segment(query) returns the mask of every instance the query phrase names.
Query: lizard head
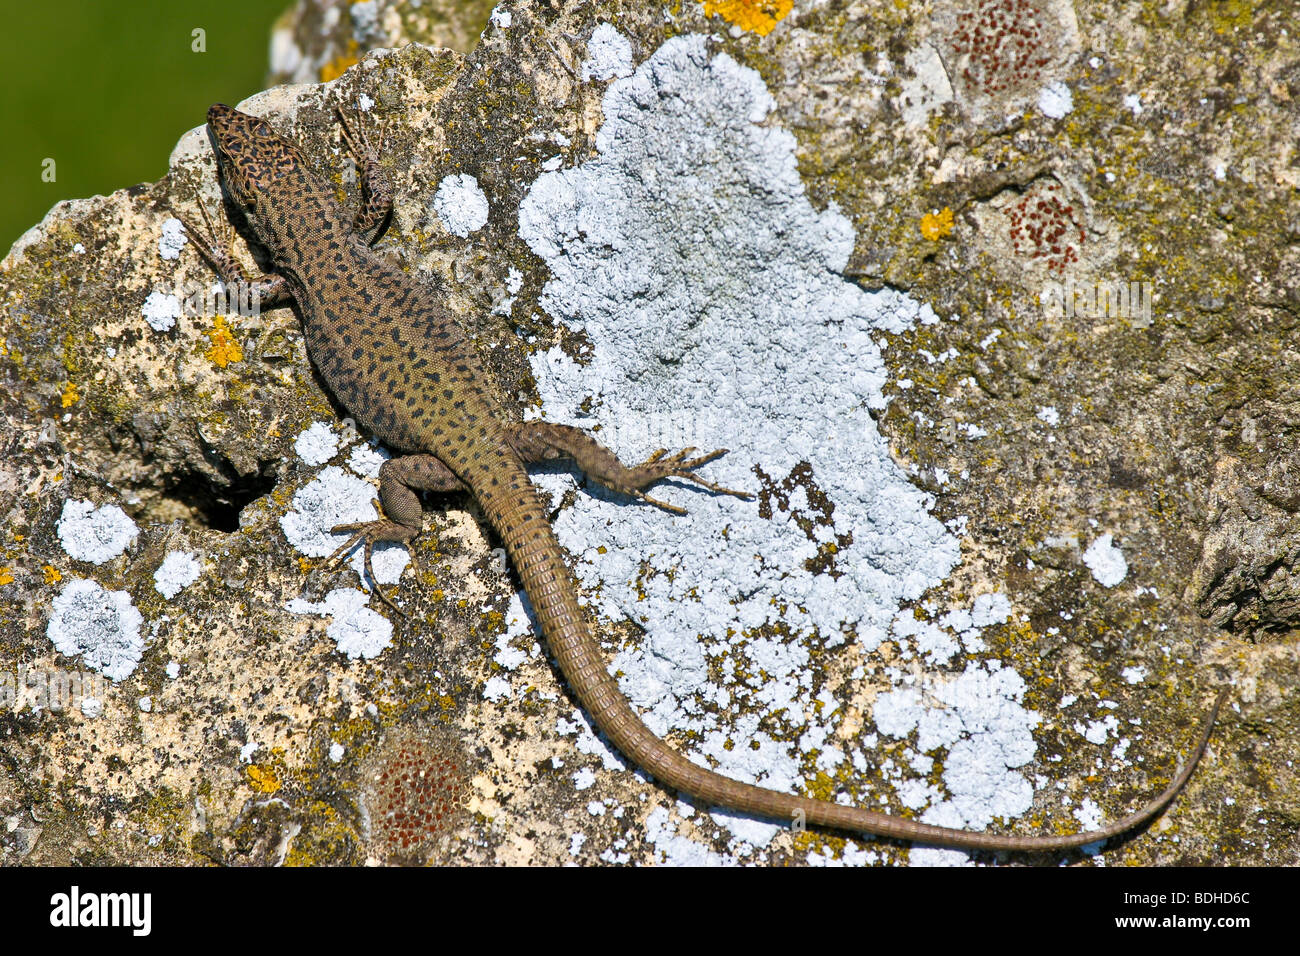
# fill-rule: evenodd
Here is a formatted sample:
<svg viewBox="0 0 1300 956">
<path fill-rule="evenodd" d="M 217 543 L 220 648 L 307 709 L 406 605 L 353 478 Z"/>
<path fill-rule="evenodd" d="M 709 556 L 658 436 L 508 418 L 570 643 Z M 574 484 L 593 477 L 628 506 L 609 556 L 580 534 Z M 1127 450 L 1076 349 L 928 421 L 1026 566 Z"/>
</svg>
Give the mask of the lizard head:
<svg viewBox="0 0 1300 956">
<path fill-rule="evenodd" d="M 279 135 L 265 120 L 219 103 L 211 106 L 207 115 L 208 127 L 214 144 L 223 183 L 231 197 L 251 218 L 255 227 L 266 222 L 268 210 L 261 208 L 280 181 L 310 174 L 308 166 L 298 149 Z"/>
</svg>

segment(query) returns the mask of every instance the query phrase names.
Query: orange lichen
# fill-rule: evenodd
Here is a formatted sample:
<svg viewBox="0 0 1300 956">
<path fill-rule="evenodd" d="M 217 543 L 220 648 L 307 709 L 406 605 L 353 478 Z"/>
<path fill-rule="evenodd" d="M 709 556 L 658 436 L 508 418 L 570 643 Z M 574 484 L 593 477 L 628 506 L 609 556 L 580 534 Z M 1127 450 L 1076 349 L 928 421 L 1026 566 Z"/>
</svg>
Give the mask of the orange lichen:
<svg viewBox="0 0 1300 956">
<path fill-rule="evenodd" d="M 954 218 L 952 210 L 946 206 L 941 210 L 927 214 L 921 219 L 920 230 L 926 240 L 935 241 L 949 234 L 953 230 Z"/>
<path fill-rule="evenodd" d="M 6 585 L 11 583 L 15 580 L 10 568 L 0 568 L 0 586 Z"/>
<path fill-rule="evenodd" d="M 45 584 L 50 585 L 55 584 L 62 580 L 62 576 L 60 572 L 51 565 L 47 565 L 43 566 Z"/>
<path fill-rule="evenodd" d="M 77 385 L 72 381 L 68 381 L 65 386 L 61 397 L 62 407 L 66 409 L 77 402 L 81 398 Z"/>
<path fill-rule="evenodd" d="M 793 0 L 704 0 L 704 12 L 706 16 L 720 15 L 725 20 L 741 29 L 763 36 L 769 34 L 780 20 L 784 19 L 793 9 Z"/>
<path fill-rule="evenodd" d="M 243 357 L 242 349 L 232 336 L 224 316 L 215 316 L 214 321 L 214 328 L 204 332 L 212 344 L 205 354 L 208 359 L 221 368 L 225 368 L 228 364 L 242 361 Z"/>
<path fill-rule="evenodd" d="M 1042 70 L 1049 62 L 1050 39 L 1045 28 L 1050 29 L 1049 19 L 1040 0 L 981 0 L 976 9 L 958 14 L 956 31 L 951 41 L 953 52 L 966 59 L 960 75 L 969 86 L 990 95 L 1016 88 L 1038 87 L 1043 83 Z"/>
<path fill-rule="evenodd" d="M 1062 273 L 1067 265 L 1078 262 L 1085 236 L 1082 226 L 1076 221 L 1074 208 L 1063 200 L 1059 184 L 1034 187 L 1005 211 L 1011 222 L 1010 237 L 1016 254 L 1044 261 L 1049 269 Z"/>
</svg>

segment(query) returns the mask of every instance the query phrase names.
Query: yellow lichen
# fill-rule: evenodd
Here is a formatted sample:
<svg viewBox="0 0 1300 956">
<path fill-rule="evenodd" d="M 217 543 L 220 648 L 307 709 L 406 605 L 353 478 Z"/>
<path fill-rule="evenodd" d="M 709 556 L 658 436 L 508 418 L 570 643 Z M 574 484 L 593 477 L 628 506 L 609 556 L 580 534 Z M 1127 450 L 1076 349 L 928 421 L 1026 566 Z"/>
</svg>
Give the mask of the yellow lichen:
<svg viewBox="0 0 1300 956">
<path fill-rule="evenodd" d="M 337 57 L 320 67 L 320 82 L 330 82 L 341 75 L 358 62 L 358 43 L 353 39 L 349 39 L 347 43 L 347 52 Z"/>
<path fill-rule="evenodd" d="M 793 9 L 793 0 L 704 0 L 704 12 L 706 16 L 720 15 L 728 22 L 744 30 L 763 36 L 771 32 L 777 23 L 788 15 Z"/>
<path fill-rule="evenodd" d="M 43 566 L 45 583 L 49 585 L 55 584 L 62 580 L 62 576 L 60 572 L 51 565 L 47 565 Z"/>
<path fill-rule="evenodd" d="M 221 368 L 225 368 L 228 364 L 242 361 L 243 355 L 242 350 L 231 334 L 224 316 L 215 316 L 214 321 L 214 328 L 203 333 L 210 339 L 212 345 L 205 354 L 208 359 Z"/>
<path fill-rule="evenodd" d="M 14 576 L 9 568 L 0 568 L 0 586 L 12 583 L 14 580 Z"/>
<path fill-rule="evenodd" d="M 247 774 L 251 788 L 260 793 L 270 794 L 279 790 L 281 786 L 278 776 L 272 768 L 254 765 L 247 768 Z"/>
<path fill-rule="evenodd" d="M 66 409 L 77 402 L 81 398 L 76 383 L 69 380 L 66 384 L 61 397 L 62 407 Z"/>
<path fill-rule="evenodd" d="M 928 240 L 935 241 L 949 234 L 953 227 L 953 211 L 946 206 L 937 213 L 932 212 L 923 216 L 920 226 L 921 234 Z"/>
</svg>

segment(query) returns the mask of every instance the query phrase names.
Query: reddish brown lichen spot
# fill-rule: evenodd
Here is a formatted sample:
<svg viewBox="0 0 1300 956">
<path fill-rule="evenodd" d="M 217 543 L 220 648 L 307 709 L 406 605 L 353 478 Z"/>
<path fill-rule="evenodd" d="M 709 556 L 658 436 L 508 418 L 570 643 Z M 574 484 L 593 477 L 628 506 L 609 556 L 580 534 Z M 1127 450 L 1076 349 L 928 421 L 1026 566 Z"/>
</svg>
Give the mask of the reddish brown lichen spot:
<svg viewBox="0 0 1300 956">
<path fill-rule="evenodd" d="M 720 15 L 724 20 L 746 31 L 765 36 L 773 30 L 778 22 L 787 16 L 793 10 L 793 0 L 704 0 L 704 12 L 706 16 Z"/>
<path fill-rule="evenodd" d="M 368 775 L 370 784 L 368 801 L 373 837 L 382 856 L 390 863 L 425 863 L 437 839 L 446 834 L 469 795 L 469 777 L 463 755 L 452 740 L 427 739 L 403 731 L 383 746 L 377 754 Z"/>
<path fill-rule="evenodd" d="M 1061 186 L 1053 184 L 1035 186 L 1004 211 L 1010 222 L 1009 232 L 1015 253 L 1020 256 L 1043 261 L 1051 271 L 1063 272 L 1068 264 L 1078 263 L 1085 236 L 1084 230 L 1075 217 L 1075 209 L 1063 199 Z"/>
<path fill-rule="evenodd" d="M 1042 70 L 1050 62 L 1051 19 L 1043 8 L 1042 0 L 981 0 L 975 9 L 958 15 L 956 31 L 951 40 L 953 51 L 965 61 L 960 75 L 971 88 L 988 95 L 1043 85 Z"/>
</svg>

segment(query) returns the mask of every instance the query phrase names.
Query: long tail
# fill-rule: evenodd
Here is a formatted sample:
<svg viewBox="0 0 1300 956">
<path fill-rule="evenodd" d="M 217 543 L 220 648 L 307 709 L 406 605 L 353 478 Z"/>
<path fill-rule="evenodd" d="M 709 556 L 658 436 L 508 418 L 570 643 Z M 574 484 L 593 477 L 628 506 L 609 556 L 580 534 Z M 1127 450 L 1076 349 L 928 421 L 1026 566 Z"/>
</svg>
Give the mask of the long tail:
<svg viewBox="0 0 1300 956">
<path fill-rule="evenodd" d="M 992 851 L 1052 851 L 1079 847 L 1118 835 L 1147 822 L 1171 802 L 1188 780 L 1204 750 L 1228 688 L 1221 690 L 1204 724 L 1193 752 L 1165 790 L 1137 811 L 1100 829 L 1066 836 L 1026 836 L 1002 835 L 934 826 L 868 810 L 780 792 L 734 780 L 692 763 L 654 734 L 639 718 L 608 672 L 600 649 L 584 622 L 577 600 L 575 586 L 541 503 L 521 464 L 505 451 L 493 470 L 499 478 L 508 471 L 510 481 L 474 490 L 490 521 L 499 533 L 527 591 L 548 642 L 574 692 L 600 728 L 626 757 L 664 784 L 715 805 L 777 819 L 802 819 L 807 823 L 933 845 Z"/>
</svg>

